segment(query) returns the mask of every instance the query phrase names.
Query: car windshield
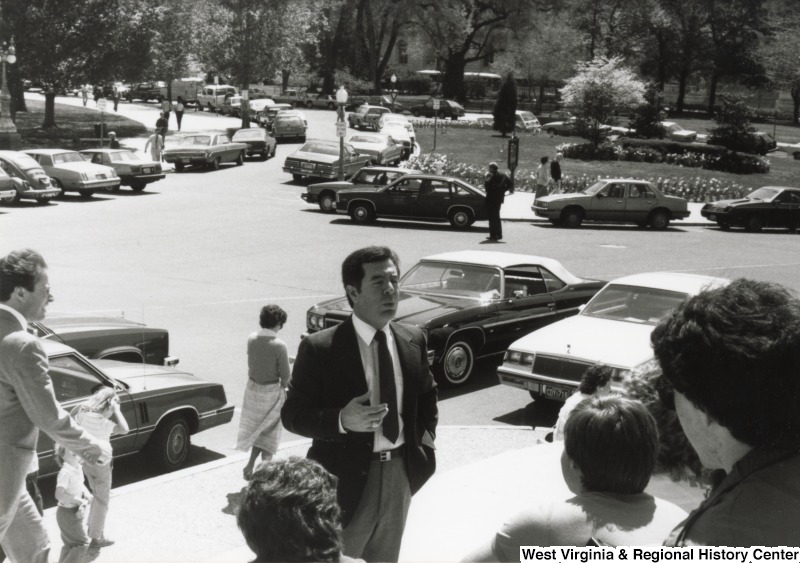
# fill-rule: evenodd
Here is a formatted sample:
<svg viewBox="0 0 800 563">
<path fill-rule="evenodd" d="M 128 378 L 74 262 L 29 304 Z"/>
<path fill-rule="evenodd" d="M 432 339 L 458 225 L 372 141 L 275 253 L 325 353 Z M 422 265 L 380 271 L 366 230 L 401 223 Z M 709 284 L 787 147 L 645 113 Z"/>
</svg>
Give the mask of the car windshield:
<svg viewBox="0 0 800 563">
<path fill-rule="evenodd" d="M 330 145 L 319 143 L 306 143 L 298 150 L 301 152 L 307 152 L 323 154 L 327 155 L 338 156 L 339 152 L 338 147 Z"/>
<path fill-rule="evenodd" d="M 522 120 L 526 122 L 529 121 L 533 121 L 535 120 L 535 116 L 530 112 L 522 112 L 518 115 Z"/>
<path fill-rule="evenodd" d="M 688 295 L 680 292 L 644 287 L 610 284 L 593 297 L 581 314 L 585 316 L 615 320 L 655 326 L 683 302 L 687 299 Z"/>
<path fill-rule="evenodd" d="M 354 136 L 349 139 L 349 142 L 366 143 L 377 144 L 381 144 L 384 142 L 381 138 L 373 136 L 366 136 L 360 135 L 358 136 Z"/>
<path fill-rule="evenodd" d="M 83 156 L 76 152 L 64 152 L 66 153 L 53 154 L 53 164 L 73 163 L 80 162 L 85 162 Z"/>
<path fill-rule="evenodd" d="M 206 146 L 210 144 L 211 140 L 211 137 L 207 135 L 196 135 L 194 136 L 187 136 L 183 138 L 179 141 L 179 145 L 202 145 Z"/>
<path fill-rule="evenodd" d="M 109 154 L 111 162 L 139 162 L 139 160 L 134 153 L 127 151 L 120 152 L 114 152 Z"/>
<path fill-rule="evenodd" d="M 780 191 L 780 190 L 773 188 L 766 187 L 762 187 L 754 191 L 747 195 L 747 199 L 761 200 L 768 201 L 775 197 Z"/>
<path fill-rule="evenodd" d="M 453 296 L 484 300 L 500 297 L 500 274 L 497 269 L 487 266 L 466 265 L 441 262 L 425 262 L 418 264 L 407 273 L 400 282 L 400 289 L 406 292 L 436 296 Z"/>
<path fill-rule="evenodd" d="M 233 139 L 235 141 L 239 139 L 262 139 L 264 135 L 263 130 L 254 128 L 248 130 L 238 131 L 234 134 Z"/>
<path fill-rule="evenodd" d="M 278 116 L 275 121 L 275 126 L 278 127 L 286 126 L 291 127 L 303 126 L 303 121 L 300 117 L 294 116 Z"/>
<path fill-rule="evenodd" d="M 600 191 L 600 190 L 607 185 L 607 181 L 600 181 L 584 189 L 581 193 L 588 195 L 594 195 Z"/>
</svg>

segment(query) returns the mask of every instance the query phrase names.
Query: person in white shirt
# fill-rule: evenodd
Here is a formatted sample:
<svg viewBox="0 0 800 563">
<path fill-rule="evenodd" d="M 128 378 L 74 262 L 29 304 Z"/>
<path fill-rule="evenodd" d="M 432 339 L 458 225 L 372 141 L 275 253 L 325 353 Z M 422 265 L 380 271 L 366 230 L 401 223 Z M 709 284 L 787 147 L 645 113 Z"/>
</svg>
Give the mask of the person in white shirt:
<svg viewBox="0 0 800 563">
<path fill-rule="evenodd" d="M 548 189 L 551 182 L 550 167 L 548 164 L 548 156 L 543 156 L 540 161 L 541 163 L 535 170 L 534 174 L 536 186 L 534 199 L 548 195 Z"/>
<path fill-rule="evenodd" d="M 56 517 L 61 533 L 63 545 L 59 559 L 59 563 L 82 563 L 85 559 L 89 544 L 85 523 L 86 519 L 86 510 L 92 501 L 92 496 L 84 484 L 81 468 L 83 461 L 72 452 L 57 444 L 55 450 L 56 461 L 62 463 L 57 478 L 55 496 L 58 502 Z"/>
<path fill-rule="evenodd" d="M 610 381 L 614 371 L 610 367 L 603 365 L 593 365 L 588 368 L 583 375 L 577 392 L 568 398 L 560 410 L 553 437 L 554 441 L 564 440 L 564 429 L 570 414 L 576 406 L 585 400 L 595 395 L 600 396 L 606 395 L 611 392 Z"/>
</svg>

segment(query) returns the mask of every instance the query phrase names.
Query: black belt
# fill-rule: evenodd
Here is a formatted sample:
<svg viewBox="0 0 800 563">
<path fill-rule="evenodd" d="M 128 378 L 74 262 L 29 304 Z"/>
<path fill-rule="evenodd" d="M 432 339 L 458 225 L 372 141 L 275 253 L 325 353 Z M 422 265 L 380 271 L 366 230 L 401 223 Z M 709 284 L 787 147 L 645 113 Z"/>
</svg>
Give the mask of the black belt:
<svg viewBox="0 0 800 563">
<path fill-rule="evenodd" d="M 401 445 L 395 449 L 372 453 L 372 461 L 379 461 L 383 462 L 402 457 L 405 455 L 405 445 Z"/>
</svg>

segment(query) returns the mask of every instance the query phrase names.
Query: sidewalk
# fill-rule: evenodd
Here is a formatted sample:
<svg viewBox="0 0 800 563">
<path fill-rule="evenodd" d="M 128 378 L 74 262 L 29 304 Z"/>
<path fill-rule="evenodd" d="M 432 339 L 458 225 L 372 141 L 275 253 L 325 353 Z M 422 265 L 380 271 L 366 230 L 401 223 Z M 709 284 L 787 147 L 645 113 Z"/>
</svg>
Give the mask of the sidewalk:
<svg viewBox="0 0 800 563">
<path fill-rule="evenodd" d="M 505 426 L 463 427 L 446 426 L 439 429 L 436 442 L 438 467 L 435 475 L 413 499 L 401 551 L 401 561 L 458 561 L 476 546 L 489 539 L 493 531 L 511 514 L 529 504 L 567 498 L 571 495 L 560 477 L 560 445 L 546 444 L 536 445 L 538 433 L 529 428 Z M 122 487 L 113 490 L 106 535 L 116 540 L 114 545 L 94 553 L 98 562 L 177 563 L 242 563 L 254 559 L 236 525 L 235 516 L 241 490 L 245 484 L 241 473 L 248 454 L 242 454 Z M 700 502 L 702 496 L 700 488 L 672 482 L 664 476 L 656 476 L 647 490 L 657 496 L 671 500 L 688 511 Z M 52 553 L 57 553 L 61 545 L 54 507 L 45 511 L 45 521 L 52 544 Z M 278 457 L 305 455 L 310 441 L 301 440 L 281 445 Z"/>
</svg>

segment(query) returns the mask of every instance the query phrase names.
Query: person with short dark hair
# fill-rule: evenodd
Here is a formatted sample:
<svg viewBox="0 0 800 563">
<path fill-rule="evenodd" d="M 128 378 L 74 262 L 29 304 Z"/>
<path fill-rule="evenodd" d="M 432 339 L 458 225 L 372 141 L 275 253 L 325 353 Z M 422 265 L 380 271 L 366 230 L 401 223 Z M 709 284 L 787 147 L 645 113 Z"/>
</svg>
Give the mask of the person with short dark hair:
<svg viewBox="0 0 800 563">
<path fill-rule="evenodd" d="M 655 421 L 645 407 L 637 401 L 613 395 L 592 398 L 578 405 L 568 419 L 561 465 L 564 480 L 575 496 L 569 499 L 531 507 L 518 514 L 505 524 L 489 543 L 468 556 L 464 561 L 519 561 L 520 546 L 585 546 L 592 537 L 606 545 L 655 545 L 661 543 L 666 535 L 686 514 L 682 509 L 667 501 L 652 496 L 644 492 L 655 466 L 659 442 Z"/>
<path fill-rule="evenodd" d="M 489 222 L 489 235 L 488 240 L 497 241 L 502 240 L 502 224 L 500 216 L 501 207 L 504 202 L 504 197 L 506 192 L 513 193 L 513 186 L 510 180 L 505 174 L 500 172 L 497 163 L 491 162 L 489 165 L 489 170 L 484 183 L 486 194 L 486 204 Z"/>
<path fill-rule="evenodd" d="M 161 135 L 162 141 L 162 148 L 165 144 L 165 138 L 168 128 L 168 112 L 160 112 L 159 117 L 156 122 L 156 132 Z"/>
<path fill-rule="evenodd" d="M 548 164 L 548 156 L 543 156 L 540 160 L 540 165 L 534 170 L 535 186 L 534 203 L 539 198 L 548 195 L 550 185 L 552 180 L 551 177 L 550 167 Z"/>
<path fill-rule="evenodd" d="M 564 429 L 570 414 L 575 407 L 583 401 L 595 395 L 601 396 L 606 395 L 611 391 L 610 385 L 613 374 L 613 369 L 608 366 L 602 365 L 593 365 L 586 369 L 581 379 L 578 390 L 566 400 L 560 411 L 554 430 L 553 440 L 564 440 Z"/>
<path fill-rule="evenodd" d="M 689 299 L 653 330 L 651 337 L 655 354 L 663 372 L 660 383 L 663 401 L 674 407 L 686 435 L 707 469 L 724 471 L 726 475 L 692 514 L 676 528 L 665 545 L 800 546 L 800 412 L 800 300 L 779 284 L 740 278 L 726 286 L 707 290 Z"/>
<path fill-rule="evenodd" d="M 291 562 L 334 562 L 342 560 L 342 550 L 340 509 L 336 497 L 336 478 L 314 460 L 294 456 L 289 458 L 260 464 L 244 491 L 237 516 L 237 523 L 249 548 L 257 555 L 254 563 L 293 561 Z"/>
<path fill-rule="evenodd" d="M 553 185 L 553 193 L 561 193 L 562 183 L 562 173 L 561 162 L 563 159 L 563 155 L 561 152 L 557 152 L 553 160 L 550 164 L 550 174 Z"/>
<path fill-rule="evenodd" d="M 354 314 L 337 326 L 311 334 L 301 341 L 291 377 L 288 395 L 282 411 L 282 419 L 287 430 L 314 439 L 307 456 L 318 461 L 338 478 L 337 496 L 343 513 L 344 554 L 370 561 L 397 561 L 411 497 L 435 472 L 435 434 L 438 417 L 436 385 L 428 365 L 425 335 L 417 327 L 393 322 L 399 301 L 399 262 L 395 253 L 387 247 L 371 246 L 352 252 L 342 263 L 342 282 Z"/>
<path fill-rule="evenodd" d="M 259 319 L 261 330 L 251 333 L 248 338 L 248 380 L 244 396 L 236 449 L 244 451 L 250 450 L 250 458 L 243 470 L 243 475 L 246 480 L 251 478 L 255 462 L 260 454 L 262 461 L 269 461 L 277 451 L 282 429 L 280 416 L 290 375 L 288 346 L 276 336 L 287 322 L 287 313 L 275 303 L 262 307 Z"/>
</svg>

